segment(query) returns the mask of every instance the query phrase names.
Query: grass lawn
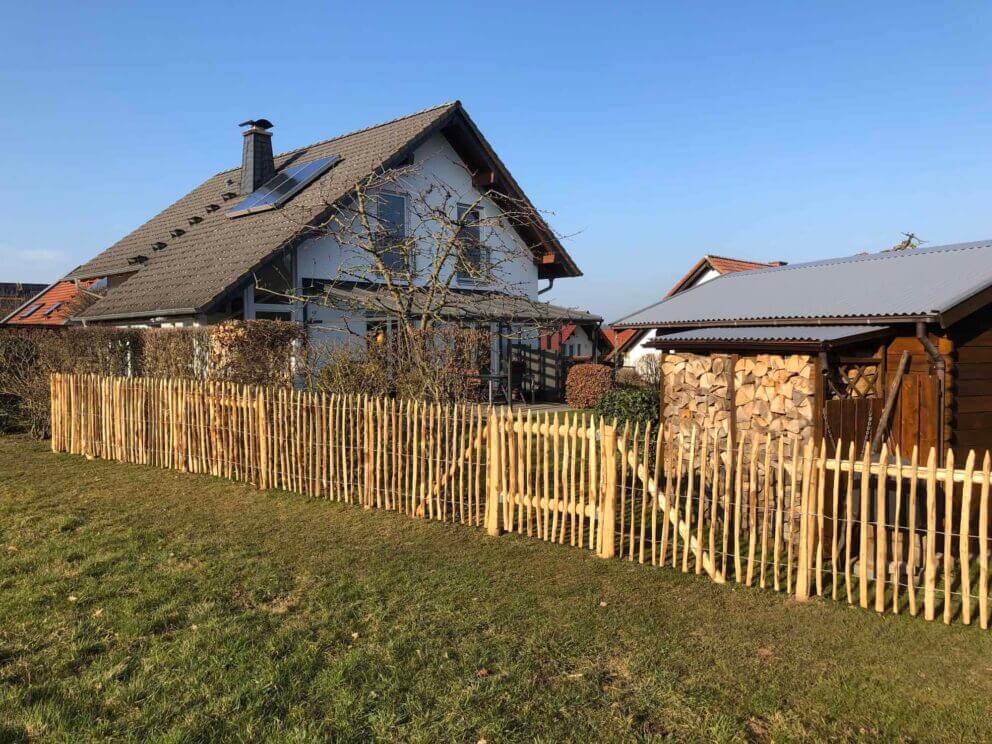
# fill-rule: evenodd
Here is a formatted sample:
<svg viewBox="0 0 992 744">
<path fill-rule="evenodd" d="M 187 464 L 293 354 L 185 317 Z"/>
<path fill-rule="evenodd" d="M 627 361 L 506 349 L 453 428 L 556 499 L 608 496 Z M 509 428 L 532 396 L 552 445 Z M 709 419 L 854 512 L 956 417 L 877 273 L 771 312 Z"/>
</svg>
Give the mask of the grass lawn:
<svg viewBox="0 0 992 744">
<path fill-rule="evenodd" d="M 716 586 L 704 578 L 598 558 L 586 552 L 512 536 L 490 539 L 476 529 L 429 523 L 196 476 L 50 453 L 42 443 L 0 436 L 0 741 L 117 738 L 184 742 L 223 739 L 452 741 L 678 739 L 728 740 L 853 739 L 979 740 L 992 736 L 992 636 L 977 629 L 889 616 L 822 601 L 799 605 L 771 592 Z"/>
</svg>

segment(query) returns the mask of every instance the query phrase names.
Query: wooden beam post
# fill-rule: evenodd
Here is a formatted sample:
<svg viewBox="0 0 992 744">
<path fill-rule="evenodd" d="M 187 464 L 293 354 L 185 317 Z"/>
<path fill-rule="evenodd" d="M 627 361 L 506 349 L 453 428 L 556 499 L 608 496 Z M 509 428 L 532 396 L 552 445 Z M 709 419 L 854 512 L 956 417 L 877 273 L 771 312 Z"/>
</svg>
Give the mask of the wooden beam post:
<svg viewBox="0 0 992 744">
<path fill-rule="evenodd" d="M 882 440 L 898 394 L 905 372 L 910 360 L 910 355 L 909 351 L 903 351 L 902 355 L 885 401 L 884 407 L 878 423 L 878 427 L 872 439 L 871 448 L 871 453 L 874 454 L 877 452 Z"/>
<path fill-rule="evenodd" d="M 602 459 L 602 465 L 604 473 L 603 484 L 604 491 L 602 501 L 603 508 L 600 526 L 600 531 L 602 536 L 600 558 L 615 558 L 615 532 L 617 488 L 616 463 L 617 448 L 615 427 L 607 424 L 603 429 L 601 445 Z M 643 496 L 648 496 L 646 488 Z"/>
<path fill-rule="evenodd" d="M 499 453 L 500 449 L 497 438 L 497 428 L 496 415 L 494 409 L 490 408 L 486 430 L 487 450 L 487 494 L 485 520 L 486 531 L 489 536 L 497 537 L 501 534 L 500 515 L 501 510 L 500 497 L 500 472 Z"/>
</svg>

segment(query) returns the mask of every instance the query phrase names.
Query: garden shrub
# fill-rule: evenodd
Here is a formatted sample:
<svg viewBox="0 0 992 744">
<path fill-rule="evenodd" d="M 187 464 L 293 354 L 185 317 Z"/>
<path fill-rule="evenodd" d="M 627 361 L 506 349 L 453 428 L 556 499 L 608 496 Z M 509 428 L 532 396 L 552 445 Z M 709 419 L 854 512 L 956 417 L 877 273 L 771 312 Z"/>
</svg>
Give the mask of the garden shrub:
<svg viewBox="0 0 992 744">
<path fill-rule="evenodd" d="M 115 376 L 154 376 L 178 378 L 214 378 L 249 384 L 288 384 L 293 381 L 297 353 L 305 338 L 305 329 L 298 324 L 275 321 L 232 321 L 215 326 L 177 329 L 123 329 L 106 326 L 46 328 L 0 328 L 0 431 L 25 431 L 41 438 L 49 433 L 50 375 L 55 372 Z"/>
<path fill-rule="evenodd" d="M 477 373 L 480 362 L 489 365 L 489 334 L 478 330 L 446 326 L 423 331 L 416 329 L 405 335 L 397 333 L 383 335 L 380 339 L 352 339 L 350 344 L 311 344 L 307 356 L 307 386 L 330 393 L 384 395 L 407 399 L 424 399 L 448 402 L 472 400 L 478 397 L 479 381 Z"/>
<path fill-rule="evenodd" d="M 569 369 L 566 379 L 566 403 L 570 406 L 576 408 L 593 408 L 599 401 L 613 387 L 612 371 L 608 365 L 589 363 L 581 363 L 573 366 Z"/>
<path fill-rule="evenodd" d="M 352 345 L 321 345 L 311 348 L 308 360 L 311 377 L 306 387 L 323 392 L 347 395 L 355 394 L 386 395 L 390 390 L 390 382 L 388 372 L 382 361 L 368 354 L 366 350 L 355 344 Z"/>
<path fill-rule="evenodd" d="M 143 340 L 142 331 L 107 327 L 39 329 L 0 328 L 0 425 L 7 431 L 25 431 L 37 437 L 47 436 L 49 428 L 50 375 L 55 372 L 92 373 L 111 375 L 140 374 Z"/>
<path fill-rule="evenodd" d="M 659 418 L 659 391 L 642 386 L 626 385 L 617 385 L 604 395 L 595 406 L 596 412 L 606 420 L 610 421 L 616 419 L 618 423 L 631 422 L 657 422 Z"/>
<path fill-rule="evenodd" d="M 209 365 L 209 329 L 204 327 L 193 328 L 150 329 L 145 332 L 144 341 L 144 350 L 141 372 L 143 376 L 170 378 L 205 378 Z"/>
<path fill-rule="evenodd" d="M 209 327 L 210 358 L 208 374 L 209 378 L 248 384 L 292 384 L 296 365 L 307 336 L 305 327 L 296 323 L 271 320 L 238 321 L 232 320 Z"/>
<path fill-rule="evenodd" d="M 637 370 L 629 367 L 623 367 L 616 371 L 615 380 L 617 385 L 637 386 L 640 387 L 645 386 L 645 382 L 640 375 Z"/>
</svg>

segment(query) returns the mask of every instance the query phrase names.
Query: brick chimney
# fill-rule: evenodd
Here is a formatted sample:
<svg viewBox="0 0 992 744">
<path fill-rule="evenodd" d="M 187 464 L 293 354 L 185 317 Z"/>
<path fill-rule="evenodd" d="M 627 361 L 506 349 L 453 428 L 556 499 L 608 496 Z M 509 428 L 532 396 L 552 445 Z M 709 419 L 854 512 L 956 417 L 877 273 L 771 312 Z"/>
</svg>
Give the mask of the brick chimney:
<svg viewBox="0 0 992 744">
<path fill-rule="evenodd" d="M 275 174 L 272 145 L 272 134 L 269 130 L 274 126 L 268 119 L 246 120 L 238 125 L 249 127 L 243 133 L 244 139 L 240 194 L 245 195 L 251 193 L 268 180 Z"/>
</svg>

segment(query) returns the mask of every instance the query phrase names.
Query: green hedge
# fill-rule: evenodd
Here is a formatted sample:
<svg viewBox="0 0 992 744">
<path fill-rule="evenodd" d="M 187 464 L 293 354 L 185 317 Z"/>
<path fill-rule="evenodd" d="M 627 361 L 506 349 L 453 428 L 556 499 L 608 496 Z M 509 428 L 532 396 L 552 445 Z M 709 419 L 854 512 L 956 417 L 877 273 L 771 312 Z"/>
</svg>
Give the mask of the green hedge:
<svg viewBox="0 0 992 744">
<path fill-rule="evenodd" d="M 617 385 L 607 392 L 599 401 L 595 407 L 596 412 L 608 421 L 615 418 L 620 424 L 626 421 L 635 422 L 657 422 L 659 418 L 659 395 L 657 390 L 629 385 Z"/>
</svg>

